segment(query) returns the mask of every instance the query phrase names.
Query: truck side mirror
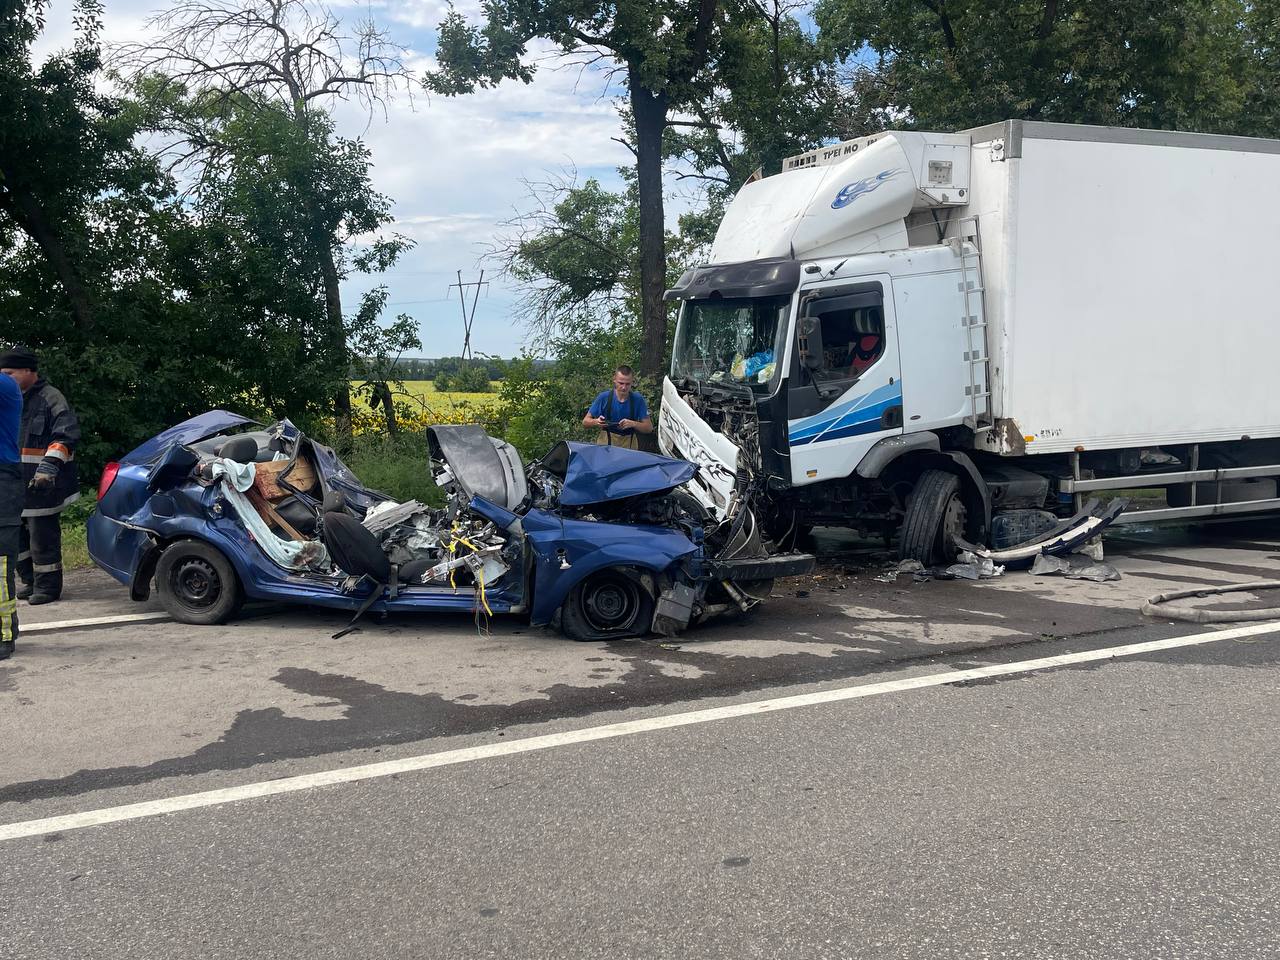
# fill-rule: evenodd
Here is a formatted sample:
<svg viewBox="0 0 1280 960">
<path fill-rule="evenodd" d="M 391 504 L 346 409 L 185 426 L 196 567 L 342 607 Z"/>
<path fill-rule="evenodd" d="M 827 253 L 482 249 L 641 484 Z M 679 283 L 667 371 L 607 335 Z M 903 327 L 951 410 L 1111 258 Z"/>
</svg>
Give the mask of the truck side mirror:
<svg viewBox="0 0 1280 960">
<path fill-rule="evenodd" d="M 823 361 L 819 318 L 814 316 L 801 316 L 798 325 L 798 343 L 801 361 L 804 366 L 809 369 L 821 369 Z"/>
</svg>

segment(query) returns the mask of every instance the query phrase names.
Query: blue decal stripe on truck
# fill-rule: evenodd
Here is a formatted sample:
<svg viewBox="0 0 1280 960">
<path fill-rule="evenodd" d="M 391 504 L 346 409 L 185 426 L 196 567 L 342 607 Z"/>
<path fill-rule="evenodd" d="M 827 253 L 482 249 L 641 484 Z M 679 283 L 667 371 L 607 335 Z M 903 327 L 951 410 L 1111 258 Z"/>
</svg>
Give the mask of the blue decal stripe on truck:
<svg viewBox="0 0 1280 960">
<path fill-rule="evenodd" d="M 878 430 L 881 417 L 888 407 L 902 402 L 901 382 L 880 387 L 854 400 L 829 409 L 819 414 L 793 422 L 788 438 L 790 445 L 813 443 L 871 432 Z"/>
</svg>

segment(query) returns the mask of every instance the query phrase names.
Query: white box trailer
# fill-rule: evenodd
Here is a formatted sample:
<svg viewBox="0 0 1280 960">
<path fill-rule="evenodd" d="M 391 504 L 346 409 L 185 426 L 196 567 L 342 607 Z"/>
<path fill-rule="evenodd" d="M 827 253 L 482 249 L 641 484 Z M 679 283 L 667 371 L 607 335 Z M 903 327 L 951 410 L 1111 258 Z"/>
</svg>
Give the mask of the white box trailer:
<svg viewBox="0 0 1280 960">
<path fill-rule="evenodd" d="M 978 218 L 995 418 L 1008 424 L 984 447 L 1006 453 L 1043 453 L 1280 436 L 1280 403 L 1275 358 L 1280 355 L 1280 264 L 1274 227 L 1280 217 L 1280 141 L 1035 123 L 1004 123 L 972 132 L 971 199 L 964 213 Z"/>
<path fill-rule="evenodd" d="M 1272 370 L 1280 350 L 1280 274 L 1270 232 L 1280 220 L 1280 141 L 1169 132 L 1010 121 L 958 133 L 890 132 L 824 148 L 787 160 L 782 173 L 744 186 L 726 213 L 706 264 L 688 271 L 667 297 L 683 301 L 659 423 L 660 447 L 703 464 L 700 494 L 708 510 L 728 516 L 748 502 L 775 538 L 811 525 L 839 523 L 898 536 L 904 554 L 928 561 L 945 556 L 960 539 L 1001 543 L 1050 528 L 1098 490 L 1163 487 L 1170 505 L 1120 518 L 1154 520 L 1269 511 L 1280 507 L 1280 397 Z"/>
</svg>

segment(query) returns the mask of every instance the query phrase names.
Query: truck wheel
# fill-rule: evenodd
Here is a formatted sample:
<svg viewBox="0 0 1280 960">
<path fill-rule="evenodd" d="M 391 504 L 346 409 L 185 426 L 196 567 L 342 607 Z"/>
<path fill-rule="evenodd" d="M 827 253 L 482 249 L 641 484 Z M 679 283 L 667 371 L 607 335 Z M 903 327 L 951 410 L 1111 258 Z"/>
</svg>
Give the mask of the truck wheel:
<svg viewBox="0 0 1280 960">
<path fill-rule="evenodd" d="M 560 628 L 567 637 L 581 641 L 595 641 L 643 636 L 649 632 L 653 617 L 654 603 L 650 593 L 637 578 L 620 568 L 608 568 L 589 575 L 570 592 L 561 609 Z"/>
<path fill-rule="evenodd" d="M 953 540 L 964 535 L 967 512 L 960 494 L 960 478 L 944 470 L 929 469 L 921 473 L 909 497 L 899 536 L 899 554 L 902 559 L 914 559 L 927 566 L 948 562 L 954 558 Z"/>
<path fill-rule="evenodd" d="M 199 541 L 187 540 L 175 543 L 165 549 L 156 566 L 156 582 L 158 594 L 165 609 L 175 620 L 186 624 L 209 625 L 223 623 L 237 612 L 243 600 L 238 579 L 230 563 L 218 549 Z"/>
</svg>

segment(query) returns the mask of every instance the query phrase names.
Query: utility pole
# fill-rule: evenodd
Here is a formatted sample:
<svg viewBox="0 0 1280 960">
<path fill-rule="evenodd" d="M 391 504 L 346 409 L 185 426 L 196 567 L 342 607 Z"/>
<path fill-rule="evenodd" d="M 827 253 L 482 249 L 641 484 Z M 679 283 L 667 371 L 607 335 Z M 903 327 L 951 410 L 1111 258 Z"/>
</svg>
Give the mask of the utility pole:
<svg viewBox="0 0 1280 960">
<path fill-rule="evenodd" d="M 484 280 L 484 271 L 482 268 L 478 281 L 463 283 L 461 270 L 457 271 L 457 283 L 449 285 L 449 290 L 458 287 L 464 327 L 464 341 L 462 353 L 462 366 L 466 366 L 472 358 L 472 353 L 470 341 L 475 312 L 481 287 L 486 287 L 490 284 Z M 465 299 L 465 289 L 469 287 L 475 287 L 472 303 L 469 312 Z"/>
</svg>

